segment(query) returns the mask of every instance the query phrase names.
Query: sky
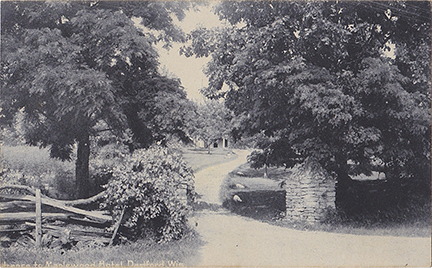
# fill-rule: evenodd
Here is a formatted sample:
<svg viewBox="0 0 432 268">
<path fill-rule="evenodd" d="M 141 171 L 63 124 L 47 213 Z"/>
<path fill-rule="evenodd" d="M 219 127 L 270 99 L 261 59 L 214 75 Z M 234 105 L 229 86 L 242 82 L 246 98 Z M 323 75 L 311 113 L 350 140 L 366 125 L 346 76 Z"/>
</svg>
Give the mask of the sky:
<svg viewBox="0 0 432 268">
<path fill-rule="evenodd" d="M 208 85 L 208 80 L 204 74 L 203 69 L 205 65 L 209 60 L 209 58 L 198 58 L 192 57 L 188 58 L 183 55 L 179 56 L 179 48 L 185 44 L 174 43 L 172 48 L 168 51 L 161 46 L 164 44 L 158 44 L 157 48 L 160 56 L 159 60 L 162 67 L 166 68 L 171 73 L 172 73 L 181 80 L 183 86 L 188 94 L 188 98 L 197 102 L 202 102 L 205 98 L 199 93 L 199 89 Z M 212 5 L 208 6 L 200 6 L 198 11 L 188 11 L 185 18 L 180 22 L 176 19 L 174 19 L 176 25 L 182 28 L 186 34 L 200 26 L 210 28 L 224 25 L 212 11 Z"/>
</svg>

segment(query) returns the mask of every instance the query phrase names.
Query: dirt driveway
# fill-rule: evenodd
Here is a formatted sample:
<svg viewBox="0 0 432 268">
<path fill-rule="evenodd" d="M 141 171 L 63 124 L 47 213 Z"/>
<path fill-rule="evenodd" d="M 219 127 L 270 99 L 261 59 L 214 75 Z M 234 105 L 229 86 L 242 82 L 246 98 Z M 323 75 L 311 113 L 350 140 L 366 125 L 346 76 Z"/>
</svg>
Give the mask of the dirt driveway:
<svg viewBox="0 0 432 268">
<path fill-rule="evenodd" d="M 205 210 L 198 213 L 192 221 L 198 223 L 197 230 L 205 242 L 200 252 L 200 261 L 193 266 L 219 267 L 223 266 L 260 267 L 323 267 L 352 266 L 359 267 L 430 267 L 431 261 L 431 238 L 417 238 L 382 236 L 364 236 L 295 230 L 271 225 L 233 214 L 222 208 L 215 211 Z M 196 173 L 196 191 L 202 195 L 201 200 L 208 203 L 220 204 L 218 196 L 220 186 L 227 173 L 246 161 L 247 151 L 236 151 L 239 157 L 230 162 L 210 167 Z"/>
</svg>

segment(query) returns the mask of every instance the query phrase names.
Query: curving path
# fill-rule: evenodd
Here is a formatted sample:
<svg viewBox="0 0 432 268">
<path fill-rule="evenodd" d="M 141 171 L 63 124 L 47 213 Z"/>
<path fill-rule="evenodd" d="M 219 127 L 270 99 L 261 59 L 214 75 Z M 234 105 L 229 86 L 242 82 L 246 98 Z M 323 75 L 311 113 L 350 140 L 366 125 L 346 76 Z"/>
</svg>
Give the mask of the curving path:
<svg viewBox="0 0 432 268">
<path fill-rule="evenodd" d="M 194 221 L 198 224 L 196 228 L 205 242 L 200 251 L 200 260 L 193 266 L 220 267 L 232 266 L 251 267 L 324 267 L 348 266 L 365 267 L 401 267 L 405 266 L 418 267 L 430 267 L 431 261 L 431 238 L 416 238 L 381 236 L 363 236 L 322 232 L 300 231 L 271 225 L 233 214 L 222 208 L 215 211 L 204 210 L 197 213 Z M 236 151 L 239 157 L 230 162 L 213 166 L 196 173 L 196 191 L 202 195 L 201 200 L 208 203 L 221 204 L 218 195 L 220 186 L 227 173 L 246 161 L 247 151 Z"/>
<path fill-rule="evenodd" d="M 199 171 L 195 175 L 195 191 L 202 196 L 198 199 L 209 204 L 214 204 L 221 205 L 219 198 L 219 190 L 223 181 L 228 173 L 240 165 L 246 162 L 246 157 L 250 152 L 246 150 L 237 150 L 233 151 L 237 154 L 237 157 L 231 161 L 223 163 L 208 167 Z"/>
</svg>

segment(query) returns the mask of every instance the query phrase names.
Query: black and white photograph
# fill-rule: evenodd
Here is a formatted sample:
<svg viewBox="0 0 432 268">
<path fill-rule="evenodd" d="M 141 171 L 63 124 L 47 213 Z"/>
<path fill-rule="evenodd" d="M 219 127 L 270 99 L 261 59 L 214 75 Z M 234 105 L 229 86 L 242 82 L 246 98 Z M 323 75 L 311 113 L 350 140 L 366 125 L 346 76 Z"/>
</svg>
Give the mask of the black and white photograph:
<svg viewBox="0 0 432 268">
<path fill-rule="evenodd" d="M 22 1 L 1 0 L 0 143 L 0 267 L 375 267 L 431 267 L 431 1 L 361 1 L 261 0 L 249 1 L 105 0 L 56 0 Z"/>
</svg>

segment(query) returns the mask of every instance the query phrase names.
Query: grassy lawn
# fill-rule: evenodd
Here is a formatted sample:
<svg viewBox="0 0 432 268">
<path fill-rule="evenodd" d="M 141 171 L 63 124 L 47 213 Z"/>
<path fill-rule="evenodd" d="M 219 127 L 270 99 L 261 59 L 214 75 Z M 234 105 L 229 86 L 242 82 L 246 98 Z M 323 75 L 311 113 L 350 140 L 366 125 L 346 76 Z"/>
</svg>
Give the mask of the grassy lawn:
<svg viewBox="0 0 432 268">
<path fill-rule="evenodd" d="M 203 148 L 183 148 L 183 157 L 186 162 L 191 166 L 194 172 L 197 172 L 207 167 L 215 165 L 233 160 L 238 157 L 232 150 L 221 148 L 212 148 L 210 155 L 207 149 Z"/>
<path fill-rule="evenodd" d="M 285 209 L 285 191 L 281 187 L 281 183 L 287 174 L 286 170 L 282 168 L 272 168 L 268 169 L 268 177 L 264 178 L 264 169 L 251 169 L 247 163 L 240 166 L 234 170 L 226 177 L 220 190 L 220 196 L 224 206 L 233 212 L 243 216 L 250 217 L 259 220 L 272 222 L 280 218 Z M 240 198 L 240 202 L 234 200 L 234 196 Z"/>
<path fill-rule="evenodd" d="M 244 164 L 233 171 L 227 176 L 221 189 L 220 194 L 225 206 L 233 212 L 245 216 L 283 227 L 301 230 L 320 231 L 338 233 L 361 235 L 388 236 L 421 237 L 431 237 L 431 227 L 430 218 L 409 219 L 399 222 L 373 222 L 369 221 L 359 222 L 349 221 L 335 216 L 326 223 L 311 225 L 301 222 L 290 222 L 283 218 L 285 210 L 285 192 L 281 187 L 281 182 L 286 178 L 290 176 L 291 172 L 282 168 L 268 168 L 268 178 L 264 178 L 264 169 L 257 170 L 250 168 L 248 164 Z M 236 194 L 241 200 L 241 202 L 233 201 Z M 430 208 L 415 208 L 424 211 L 430 211 Z"/>
<path fill-rule="evenodd" d="M 223 189 L 231 189 L 227 191 L 239 190 L 244 189 L 245 191 L 262 190 L 276 191 L 281 189 L 280 183 L 291 173 L 283 168 L 268 168 L 268 176 L 266 179 L 264 176 L 264 169 L 258 169 L 258 170 L 250 168 L 248 163 L 246 163 L 233 170 L 224 181 Z M 241 184 L 246 188 L 241 188 Z M 222 189 L 222 195 L 224 192 Z"/>
<path fill-rule="evenodd" d="M 318 229 L 329 232 L 350 234 L 359 235 L 384 236 L 391 236 L 414 237 L 431 237 L 431 225 L 426 221 L 418 221 L 416 222 L 401 223 L 385 224 L 373 224 L 369 226 L 362 226 L 354 224 L 331 224 L 323 225 Z"/>
<path fill-rule="evenodd" d="M 431 228 L 430 221 L 410 221 L 402 223 L 371 223 L 367 224 L 363 223 L 346 222 L 334 223 L 324 223 L 316 225 L 310 225 L 299 222 L 294 223 L 285 221 L 281 219 L 274 221 L 268 223 L 288 228 L 296 229 L 298 230 L 319 231 L 346 234 L 376 236 L 388 236 L 411 237 L 431 237 Z"/>
</svg>

